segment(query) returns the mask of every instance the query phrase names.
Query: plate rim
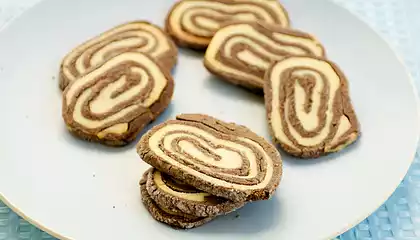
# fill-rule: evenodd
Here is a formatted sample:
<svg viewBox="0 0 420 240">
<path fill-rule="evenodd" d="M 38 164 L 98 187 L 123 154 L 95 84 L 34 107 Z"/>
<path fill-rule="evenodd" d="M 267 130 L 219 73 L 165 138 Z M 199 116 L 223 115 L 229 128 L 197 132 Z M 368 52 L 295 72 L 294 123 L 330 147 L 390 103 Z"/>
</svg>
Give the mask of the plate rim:
<svg viewBox="0 0 420 240">
<path fill-rule="evenodd" d="M 417 118 L 420 122 L 420 101 L 419 90 L 416 85 L 415 81 L 406 64 L 400 54 L 393 45 L 392 45 L 372 26 L 367 22 L 344 6 L 342 6 L 333 0 L 323 0 L 340 8 L 348 13 L 368 28 L 380 39 L 387 45 L 403 68 L 408 78 L 416 105 Z M 394 186 L 392 186 L 390 193 L 384 195 L 386 198 L 379 203 L 377 207 L 369 211 L 355 221 L 347 224 L 348 225 L 337 232 L 326 237 L 325 240 L 334 240 L 344 233 L 350 230 L 356 226 L 371 215 L 392 196 L 406 176 L 414 161 L 416 153 L 420 147 L 419 145 L 420 135 L 420 123 L 417 123 L 417 133 L 415 147 L 414 147 L 410 163 L 406 168 L 403 176 L 400 176 L 399 182 Z M 4 196 L 2 192 L 0 192 L 0 200 L 17 215 L 28 222 L 35 227 L 57 239 L 64 240 L 74 240 L 49 228 L 44 224 L 27 215 Z M 46 0 L 39 0 L 39 1 L 21 11 L 6 21 L 0 29 L 0 37 L 5 30 L 13 26 L 16 20 L 27 14 L 35 8 L 50 1 Z"/>
</svg>

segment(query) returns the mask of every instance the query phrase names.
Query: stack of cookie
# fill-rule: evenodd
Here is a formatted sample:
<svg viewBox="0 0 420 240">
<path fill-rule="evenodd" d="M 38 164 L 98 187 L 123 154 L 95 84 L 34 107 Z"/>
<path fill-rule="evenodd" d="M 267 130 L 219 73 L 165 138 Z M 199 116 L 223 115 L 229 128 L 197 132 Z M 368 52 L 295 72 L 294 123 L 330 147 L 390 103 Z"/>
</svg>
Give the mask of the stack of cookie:
<svg viewBox="0 0 420 240">
<path fill-rule="evenodd" d="M 170 73 L 177 60 L 177 50 L 176 46 L 166 33 L 157 26 L 145 21 L 136 21 L 119 25 L 81 44 L 66 55 L 61 64 L 60 71 L 60 87 L 63 91 L 63 101 L 62 114 L 69 131 L 84 139 L 114 146 L 121 146 L 130 143 L 147 124 L 155 119 L 168 105 L 172 97 L 174 86 L 174 82 Z"/>
<path fill-rule="evenodd" d="M 264 93 L 269 125 L 273 137 L 288 154 L 303 158 L 311 158 L 338 151 L 355 141 L 360 133 L 358 121 L 350 100 L 347 79 L 337 65 L 326 59 L 325 49 L 313 35 L 290 28 L 289 15 L 277 0 L 182 0 L 173 6 L 166 21 L 166 30 L 178 45 L 195 49 L 205 49 L 204 64 L 208 71 L 231 83 L 247 88 L 255 92 Z"/>
<path fill-rule="evenodd" d="M 276 148 L 244 126 L 240 126 L 233 123 L 227 123 L 209 116 L 200 114 L 181 114 L 174 120 L 170 120 L 156 126 L 143 136 L 137 146 L 137 151 L 143 160 L 154 167 L 145 172 L 140 182 L 142 201 L 150 213 L 156 220 L 177 228 L 190 228 L 199 226 L 219 216 L 233 211 L 241 207 L 250 201 L 265 200 L 270 198 L 279 184 L 282 174 L 282 161 Z"/>
</svg>

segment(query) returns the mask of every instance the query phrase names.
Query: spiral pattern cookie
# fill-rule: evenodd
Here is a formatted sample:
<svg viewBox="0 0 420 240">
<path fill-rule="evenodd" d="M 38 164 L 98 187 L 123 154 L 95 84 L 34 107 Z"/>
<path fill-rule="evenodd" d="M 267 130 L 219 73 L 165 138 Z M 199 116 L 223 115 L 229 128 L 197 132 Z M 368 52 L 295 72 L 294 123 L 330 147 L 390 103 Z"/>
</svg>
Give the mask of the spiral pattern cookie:
<svg viewBox="0 0 420 240">
<path fill-rule="evenodd" d="M 225 23 L 232 20 L 260 21 L 275 24 L 284 27 L 289 27 L 289 19 L 286 11 L 277 0 L 182 0 L 174 5 L 169 14 L 166 21 L 166 30 L 178 45 L 198 49 L 205 49 L 216 31 Z"/>
<path fill-rule="evenodd" d="M 229 213 L 243 206 L 244 202 L 233 202 L 223 198 L 217 197 L 205 192 L 203 192 L 189 185 L 183 183 L 178 180 L 167 175 L 155 169 L 149 171 L 146 184 L 148 192 L 152 199 L 161 206 L 165 206 L 171 209 L 176 209 L 185 214 L 202 217 L 214 216 Z"/>
<path fill-rule="evenodd" d="M 85 139 L 99 142 L 109 145 L 124 145 L 132 141 L 143 127 L 157 117 L 168 105 L 173 94 L 174 84 L 172 77 L 149 56 L 139 52 L 125 52 L 115 56 L 88 72 L 82 77 L 68 86 L 63 93 L 63 101 L 62 114 L 65 122 L 71 132 Z"/>
<path fill-rule="evenodd" d="M 149 172 L 146 172 L 140 182 L 140 192 L 142 201 L 144 205 L 150 214 L 155 220 L 168 225 L 175 228 L 189 229 L 200 226 L 214 219 L 214 217 L 201 217 L 182 215 L 177 214 L 176 209 L 175 211 L 158 205 L 150 196 L 147 190 L 146 184 L 147 180 L 147 176 Z"/>
<path fill-rule="evenodd" d="M 360 131 L 358 121 L 350 99 L 347 79 L 338 67 L 333 62 L 323 59 L 314 57 L 292 56 L 273 64 L 267 72 L 264 90 L 268 119 L 272 134 L 286 152 L 299 157 L 317 157 L 326 153 L 338 151 L 357 140 Z"/>
<path fill-rule="evenodd" d="M 166 33 L 157 26 L 145 21 L 136 21 L 119 25 L 83 43 L 79 46 L 75 48 L 65 56 L 61 64 L 60 71 L 60 81 L 59 85 L 62 90 L 71 82 L 83 75 L 90 69 L 118 54 L 124 52 L 132 51 L 146 53 L 157 61 L 161 66 L 169 71 L 175 64 L 177 60 L 177 49 L 175 45 Z"/>
<path fill-rule="evenodd" d="M 324 56 L 325 52 L 323 47 L 316 38 L 306 33 L 295 30 L 281 28 L 277 26 L 267 24 L 252 22 L 235 22 L 226 25 L 217 32 L 213 38 L 205 54 L 204 65 L 210 72 L 229 82 L 255 90 L 262 90 L 264 83 L 264 74 L 273 61 L 282 59 L 286 56 L 293 55 L 299 55 Z"/>
<path fill-rule="evenodd" d="M 210 194 L 228 199 L 234 202 L 243 202 L 268 199 L 274 192 L 280 181 L 282 173 L 282 160 L 276 148 L 244 126 L 240 126 L 233 123 L 227 123 L 206 115 L 196 114 L 181 114 L 174 120 L 170 120 L 153 128 L 143 136 L 137 146 L 137 151 L 144 161 L 161 171 L 185 183 Z"/>
</svg>

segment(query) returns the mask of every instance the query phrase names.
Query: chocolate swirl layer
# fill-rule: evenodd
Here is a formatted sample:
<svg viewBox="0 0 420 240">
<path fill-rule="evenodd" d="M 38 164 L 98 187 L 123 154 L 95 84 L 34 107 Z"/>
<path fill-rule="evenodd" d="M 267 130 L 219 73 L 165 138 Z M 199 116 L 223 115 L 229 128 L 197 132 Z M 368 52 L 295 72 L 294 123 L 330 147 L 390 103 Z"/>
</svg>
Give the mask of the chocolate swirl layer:
<svg viewBox="0 0 420 240">
<path fill-rule="evenodd" d="M 287 56 L 293 55 L 312 56 L 324 56 L 325 52 L 323 46 L 318 42 L 316 38 L 306 33 L 295 30 L 281 28 L 277 26 L 267 24 L 252 22 L 234 22 L 228 24 L 219 30 L 215 35 L 206 51 L 204 64 L 207 69 L 214 74 L 219 76 L 228 81 L 251 89 L 262 89 L 264 84 L 264 74 L 273 61 L 280 60 Z"/>
<path fill-rule="evenodd" d="M 231 212 L 243 206 L 245 203 L 237 202 L 233 202 L 223 198 L 215 196 L 197 189 L 165 174 L 155 169 L 149 171 L 146 184 L 148 192 L 152 199 L 160 205 L 165 206 L 171 209 L 176 209 L 185 214 L 202 217 L 214 216 Z"/>
<path fill-rule="evenodd" d="M 170 38 L 157 26 L 145 21 L 136 21 L 119 25 L 81 44 L 64 57 L 60 69 L 60 88 L 63 90 L 70 83 L 86 73 L 88 70 L 118 54 L 129 51 L 146 53 L 157 61 L 161 66 L 169 71 L 175 64 L 177 60 L 177 48 Z"/>
<path fill-rule="evenodd" d="M 268 199 L 273 193 L 280 182 L 282 171 L 282 162 L 279 154 L 275 147 L 245 127 L 222 121 L 206 115 L 193 114 L 178 115 L 176 120 L 170 120 L 160 125 L 156 126 L 143 136 L 137 146 L 137 151 L 144 161 L 152 165 L 160 171 L 196 188 L 213 195 L 226 198 L 236 202 L 244 202 L 250 200 L 257 200 Z"/>
<path fill-rule="evenodd" d="M 171 35 L 178 45 L 199 49 L 205 49 L 213 36 L 219 29 L 224 24 L 229 21 L 235 20 L 258 21 L 274 24 L 284 27 L 289 27 L 289 19 L 286 11 L 277 0 L 182 0 L 174 5 L 167 18 L 166 25 L 167 32 Z"/>
<path fill-rule="evenodd" d="M 152 217 L 157 221 L 167 224 L 172 227 L 177 228 L 181 228 L 188 229 L 200 226 L 214 219 L 214 217 L 198 217 L 190 215 L 186 215 L 180 214 L 178 210 L 168 207 L 160 205 L 153 200 L 149 194 L 147 190 L 146 184 L 147 180 L 147 175 L 149 174 L 150 170 L 145 173 L 140 181 L 140 192 L 143 204 L 146 208 Z"/>
<path fill-rule="evenodd" d="M 70 130 L 85 139 L 96 141 L 109 145 L 123 145 L 132 141 L 143 127 L 158 116 L 168 105 L 172 97 L 174 85 L 172 77 L 149 56 L 138 52 L 125 52 L 102 63 L 68 86 L 63 93 L 63 103 L 62 114 L 65 122 Z"/>
<path fill-rule="evenodd" d="M 326 153 L 339 151 L 356 140 L 359 135 L 359 124 L 350 100 L 347 79 L 338 67 L 330 61 L 314 57 L 301 57 L 296 56 L 286 58 L 273 64 L 267 72 L 264 90 L 268 117 L 272 134 L 281 145 L 284 150 L 293 155 L 300 157 L 317 157 Z"/>
</svg>

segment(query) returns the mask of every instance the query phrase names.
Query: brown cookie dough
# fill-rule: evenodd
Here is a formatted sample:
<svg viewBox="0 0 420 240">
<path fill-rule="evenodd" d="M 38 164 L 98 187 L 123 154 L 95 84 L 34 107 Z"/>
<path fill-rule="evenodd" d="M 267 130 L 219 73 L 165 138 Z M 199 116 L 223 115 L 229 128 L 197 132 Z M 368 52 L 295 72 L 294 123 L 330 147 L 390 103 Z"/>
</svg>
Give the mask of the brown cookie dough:
<svg viewBox="0 0 420 240">
<path fill-rule="evenodd" d="M 196 114 L 181 114 L 174 120 L 169 120 L 153 128 L 144 135 L 137 145 L 137 151 L 144 161 L 161 171 L 185 183 L 210 194 L 228 199 L 234 202 L 242 202 L 267 199 L 271 197 L 280 182 L 282 171 L 282 160 L 276 148 L 247 128 L 233 123 L 227 123 L 206 115 Z"/>
<path fill-rule="evenodd" d="M 163 209 L 168 213 L 169 213 L 172 215 L 180 216 L 188 219 L 195 218 L 197 218 L 197 216 L 189 215 L 183 212 L 177 208 L 166 204 L 164 203 L 155 201 L 153 198 L 151 198 L 154 203 L 155 204 L 156 204 L 158 208 Z M 144 184 L 148 192 L 148 196 L 151 197 L 151 195 L 147 189 L 148 188 L 147 185 L 148 177 L 151 172 L 155 170 L 154 168 L 149 168 L 143 175 L 140 181 L 140 185 Z"/>
<path fill-rule="evenodd" d="M 203 192 L 189 185 L 183 183 L 155 169 L 149 172 L 147 180 L 147 190 L 152 199 L 161 206 L 165 206 L 171 209 L 179 209 L 182 213 L 202 217 L 214 216 L 229 213 L 243 206 L 246 203 L 239 202 L 235 202 Z"/>
<path fill-rule="evenodd" d="M 311 158 L 338 151 L 357 140 L 360 134 L 359 124 L 350 99 L 347 79 L 335 63 L 321 58 L 305 56 L 295 56 L 286 58 L 273 64 L 267 71 L 264 90 L 269 124 L 272 135 L 285 151 L 292 155 L 304 158 Z"/>
<path fill-rule="evenodd" d="M 237 21 L 228 23 L 217 32 L 211 41 L 206 51 L 204 61 L 204 66 L 212 73 L 231 83 L 262 92 L 264 81 L 264 74 L 273 61 L 280 60 L 289 55 L 300 55 L 304 56 L 309 55 L 321 57 L 325 55 L 325 51 L 323 47 L 316 38 L 306 33 L 295 30 L 283 28 L 269 24 L 263 23 Z"/>
<path fill-rule="evenodd" d="M 162 68 L 149 56 L 139 52 L 124 52 L 102 63 L 68 86 L 63 93 L 62 116 L 69 130 L 76 135 L 84 139 L 115 146 L 127 144 L 136 138 L 137 134 L 150 122 L 154 120 L 170 104 L 174 88 L 174 81 L 168 72 Z"/>
<path fill-rule="evenodd" d="M 206 217 L 186 216 L 182 216 L 178 215 L 172 210 L 168 208 L 163 208 L 157 205 L 150 196 L 146 188 L 146 175 L 150 172 L 147 171 L 140 182 L 140 190 L 142 201 L 144 205 L 154 219 L 158 221 L 166 224 L 172 227 L 177 228 L 189 229 L 191 228 L 198 227 L 214 219 L 214 217 Z"/>
<path fill-rule="evenodd" d="M 178 51 L 174 43 L 164 31 L 157 26 L 145 21 L 135 21 L 119 25 L 83 43 L 75 48 L 65 56 L 60 66 L 59 85 L 62 90 L 70 83 L 86 73 L 90 69 L 118 54 L 129 51 L 146 53 L 159 63 L 164 68 L 169 72 L 176 63 Z"/>
<path fill-rule="evenodd" d="M 174 5 L 167 16 L 166 23 L 166 30 L 178 45 L 195 49 L 205 49 L 208 45 L 215 32 L 225 23 L 232 20 L 237 20 L 258 21 L 270 23 L 278 25 L 282 27 L 289 27 L 289 19 L 286 11 L 277 0 L 182 0 Z"/>
</svg>

